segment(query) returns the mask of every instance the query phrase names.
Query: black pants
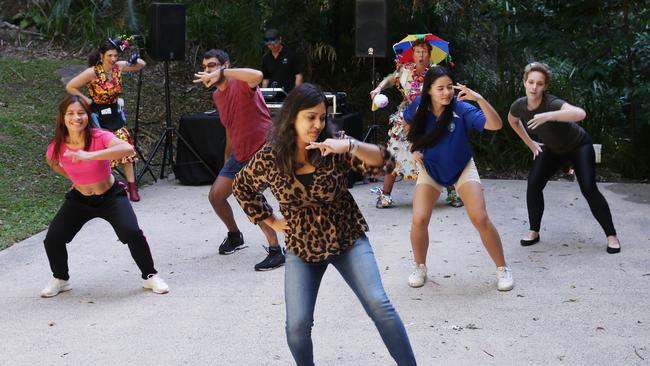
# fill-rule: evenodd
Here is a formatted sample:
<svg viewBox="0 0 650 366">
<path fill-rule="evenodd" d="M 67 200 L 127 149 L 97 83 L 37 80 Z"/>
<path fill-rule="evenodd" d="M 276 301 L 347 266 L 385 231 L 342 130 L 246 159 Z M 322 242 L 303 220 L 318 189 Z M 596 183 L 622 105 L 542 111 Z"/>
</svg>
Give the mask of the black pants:
<svg viewBox="0 0 650 366">
<path fill-rule="evenodd" d="M 607 236 L 616 235 L 616 231 L 613 224 L 610 210 L 607 202 L 597 187 L 595 179 L 595 155 L 590 137 L 586 137 L 578 147 L 571 151 L 561 155 L 552 152 L 545 146 L 535 159 L 528 177 L 527 194 L 527 203 L 530 226 L 530 230 L 539 232 L 544 208 L 544 202 L 543 191 L 548 181 L 559 168 L 564 161 L 568 160 L 572 165 L 582 194 L 586 199 L 593 215 L 601 226 Z"/>
<path fill-rule="evenodd" d="M 120 241 L 127 244 L 133 258 L 142 274 L 142 278 L 146 279 L 148 275 L 158 273 L 155 269 L 149 246 L 144 235 L 140 229 L 134 212 L 123 186 L 117 182 L 106 192 L 100 195 L 86 196 L 74 189 L 66 193 L 64 202 L 51 223 L 44 241 L 44 245 L 51 269 L 55 278 L 69 280 L 68 257 L 66 245 L 70 242 L 86 222 L 94 218 L 103 218 L 111 224 Z"/>
</svg>

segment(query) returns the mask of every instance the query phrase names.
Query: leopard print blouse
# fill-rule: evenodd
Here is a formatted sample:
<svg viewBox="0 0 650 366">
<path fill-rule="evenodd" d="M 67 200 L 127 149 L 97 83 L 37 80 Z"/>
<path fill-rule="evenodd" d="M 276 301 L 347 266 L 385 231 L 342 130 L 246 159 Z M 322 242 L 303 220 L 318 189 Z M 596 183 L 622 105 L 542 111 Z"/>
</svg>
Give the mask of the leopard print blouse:
<svg viewBox="0 0 650 366">
<path fill-rule="evenodd" d="M 394 159 L 386 149 L 380 146 L 385 164 L 381 167 L 371 167 L 349 154 L 331 154 L 323 158 L 325 162 L 317 167 L 313 174 L 313 183 L 308 189 L 296 178 L 295 174 L 287 175 L 280 172 L 276 164 L 274 148 L 267 144 L 260 149 L 249 162 L 235 177 L 233 185 L 233 194 L 248 217 L 255 225 L 271 216 L 273 211 L 262 193 L 268 187 L 279 202 L 281 215 L 287 220 L 289 228 L 285 234 L 286 249 L 307 262 L 319 262 L 342 253 L 368 230 L 368 225 L 352 196 L 347 189 L 347 177 L 350 169 L 366 175 L 377 176 L 391 171 L 394 166 Z"/>
</svg>

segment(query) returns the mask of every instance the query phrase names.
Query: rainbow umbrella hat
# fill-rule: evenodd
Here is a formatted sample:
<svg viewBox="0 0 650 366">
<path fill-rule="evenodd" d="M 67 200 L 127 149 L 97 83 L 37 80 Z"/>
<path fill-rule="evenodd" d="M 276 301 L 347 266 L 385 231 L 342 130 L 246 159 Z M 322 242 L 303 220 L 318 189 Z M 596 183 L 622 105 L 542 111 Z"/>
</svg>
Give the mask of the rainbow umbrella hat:
<svg viewBox="0 0 650 366">
<path fill-rule="evenodd" d="M 446 41 L 432 34 L 429 33 L 425 34 L 408 35 L 400 41 L 392 46 L 397 60 L 402 63 L 408 63 L 413 62 L 413 43 L 418 40 L 423 40 L 432 46 L 432 50 L 430 60 L 433 64 L 437 64 L 444 60 L 449 54 L 449 43 Z"/>
</svg>

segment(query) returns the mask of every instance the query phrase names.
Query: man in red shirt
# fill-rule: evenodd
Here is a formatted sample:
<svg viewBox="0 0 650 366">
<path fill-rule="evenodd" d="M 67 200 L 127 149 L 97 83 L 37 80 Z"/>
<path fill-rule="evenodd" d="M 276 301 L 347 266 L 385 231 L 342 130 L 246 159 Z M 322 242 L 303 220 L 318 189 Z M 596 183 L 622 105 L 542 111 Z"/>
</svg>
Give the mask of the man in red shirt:
<svg viewBox="0 0 650 366">
<path fill-rule="evenodd" d="M 221 123 L 225 128 L 227 136 L 225 163 L 209 192 L 209 200 L 214 210 L 227 227 L 228 233 L 218 250 L 220 254 L 232 254 L 237 250 L 245 248 L 243 237 L 234 219 L 232 209 L 226 199 L 232 194 L 232 185 L 235 174 L 241 170 L 252 156 L 265 144 L 267 135 L 272 123 L 270 115 L 258 86 L 263 79 L 262 71 L 246 68 L 230 68 L 229 57 L 227 53 L 221 50 L 211 49 L 204 54 L 202 64 L 205 71 L 196 73 L 194 83 L 203 83 L 206 87 L 217 86 L 212 96 L 219 113 Z M 255 265 L 255 270 L 261 271 L 273 269 L 283 265 L 285 260 L 274 229 L 263 223 L 259 223 L 260 228 L 266 237 L 269 244 L 268 256 L 261 262 Z"/>
</svg>

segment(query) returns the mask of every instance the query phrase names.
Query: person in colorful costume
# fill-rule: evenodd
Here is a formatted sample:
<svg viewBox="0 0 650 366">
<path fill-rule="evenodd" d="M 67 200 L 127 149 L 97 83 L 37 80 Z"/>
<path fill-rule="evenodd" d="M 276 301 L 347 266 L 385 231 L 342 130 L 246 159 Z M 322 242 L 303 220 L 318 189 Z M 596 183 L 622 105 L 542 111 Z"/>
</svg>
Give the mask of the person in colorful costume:
<svg viewBox="0 0 650 366">
<path fill-rule="evenodd" d="M 123 110 L 123 102 L 119 97 L 122 92 L 122 72 L 129 72 L 141 70 L 146 64 L 137 53 L 132 53 L 128 61 L 118 61 L 119 54 L 129 47 L 129 38 L 125 37 L 105 40 L 97 50 L 90 54 L 88 61 L 89 67 L 67 83 L 66 88 L 69 94 L 83 96 L 90 106 L 95 127 L 100 127 L 112 131 L 119 139 L 133 144 L 126 126 L 126 120 Z M 134 153 L 118 160 L 112 161 L 111 166 L 123 165 L 128 187 L 130 201 L 139 201 L 140 197 L 138 193 L 135 178 L 134 164 L 138 156 Z M 85 85 L 90 97 L 86 97 L 80 90 Z"/>
<path fill-rule="evenodd" d="M 408 125 L 404 122 L 403 115 L 405 109 L 421 92 L 425 73 L 431 65 L 430 58 L 432 46 L 423 40 L 413 42 L 413 62 L 402 63 L 398 57 L 396 61 L 396 71 L 382 80 L 377 87 L 370 92 L 371 100 L 383 90 L 395 85 L 404 98 L 396 110 L 389 118 L 390 128 L 388 134 L 388 150 L 395 156 L 396 162 L 395 170 L 384 177 L 384 186 L 378 193 L 376 208 L 389 208 L 393 206 L 393 200 L 391 194 L 393 186 L 397 176 L 401 176 L 408 180 L 416 180 L 418 175 L 418 168 L 414 162 L 410 149 L 410 145 L 406 137 L 408 130 Z M 463 205 L 461 200 L 453 188 L 447 187 L 447 203 L 455 207 L 459 207 Z"/>
</svg>

